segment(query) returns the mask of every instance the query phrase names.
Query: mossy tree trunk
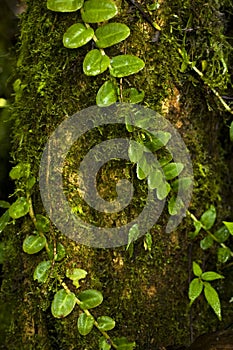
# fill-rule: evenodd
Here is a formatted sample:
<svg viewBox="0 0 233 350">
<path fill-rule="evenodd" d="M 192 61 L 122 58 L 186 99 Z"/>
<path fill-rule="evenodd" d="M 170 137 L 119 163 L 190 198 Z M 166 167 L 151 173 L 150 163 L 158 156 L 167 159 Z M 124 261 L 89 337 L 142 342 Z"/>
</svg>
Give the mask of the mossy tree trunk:
<svg viewBox="0 0 233 350">
<path fill-rule="evenodd" d="M 160 8 L 152 13 L 153 18 L 161 28 L 160 32 L 151 27 L 132 4 L 125 0 L 119 3 L 120 10 L 116 20 L 129 26 L 132 34 L 124 43 L 109 49 L 109 54 L 113 56 L 122 53 L 134 54 L 144 59 L 146 67 L 141 72 L 122 81 L 122 89 L 134 86 L 145 91 L 144 105 L 163 114 L 179 131 L 190 151 L 193 163 L 195 180 L 193 198 L 189 209 L 198 217 L 212 204 L 216 206 L 220 222 L 229 215 L 232 203 L 227 195 L 232 179 L 227 164 L 229 148 L 227 141 L 229 116 L 211 90 L 189 66 L 181 73 L 182 60 L 178 49 L 184 48 L 200 70 L 202 62 L 207 61 L 206 75 L 222 95 L 230 92 L 230 71 L 224 71 L 223 62 L 229 66 L 230 43 L 225 39 L 230 2 L 222 1 L 163 0 L 158 2 Z M 118 326 L 110 333 L 116 336 L 124 336 L 137 343 L 137 349 L 161 349 L 170 345 L 187 345 L 190 341 L 190 313 L 188 309 L 188 285 L 191 272 L 190 265 L 193 259 L 205 260 L 206 256 L 199 248 L 199 242 L 190 242 L 188 234 L 193 228 L 192 222 L 186 217 L 174 233 L 166 234 L 164 228 L 167 217 L 164 213 L 151 232 L 153 240 L 151 252 L 144 250 L 142 237 L 135 243 L 133 255 L 129 256 L 124 247 L 112 249 L 96 249 L 80 245 L 62 235 L 52 226 L 47 238 L 49 242 L 61 242 L 66 248 L 66 257 L 59 265 L 61 276 L 67 267 L 78 266 L 89 272 L 80 289 L 92 288 L 102 291 L 105 301 L 93 311 L 95 316 L 106 314 L 114 318 Z M 68 26 L 80 20 L 79 13 L 57 13 L 47 10 L 46 1 L 30 0 L 21 21 L 21 30 L 16 79 L 20 79 L 24 87 L 12 108 L 13 127 L 12 132 L 12 158 L 15 164 L 22 161 L 30 163 L 32 174 L 38 178 L 39 163 L 46 141 L 55 128 L 69 115 L 95 104 L 96 91 L 107 78 L 107 74 L 95 77 L 88 77 L 83 74 L 82 67 L 83 58 L 92 44 L 80 49 L 69 50 L 62 46 L 62 36 Z M 6 243 L 6 255 L 2 288 L 2 300 L 8 312 L 8 329 L 4 329 L 3 341 L 5 349 L 58 349 L 67 350 L 75 349 L 86 350 L 98 348 L 98 332 L 94 331 L 85 337 L 79 335 L 76 324 L 79 308 L 63 319 L 55 319 L 51 314 L 50 306 L 54 293 L 61 287 L 51 279 L 48 285 L 41 285 L 32 279 L 33 272 L 38 263 L 46 258 L 46 252 L 33 255 L 24 254 L 21 244 L 27 235 L 33 232 L 34 228 L 30 218 L 25 217 L 9 227 L 4 235 Z M 218 322 L 210 308 L 201 299 L 193 308 L 192 327 L 195 335 L 215 328 Z M 39 188 L 36 184 L 32 197 L 35 214 L 45 214 L 40 197 Z M 224 326 L 233 314 L 227 300 L 223 298 Z M 207 270 L 214 266 L 215 255 L 211 255 L 204 264 Z M 117 166 L 104 169 L 110 179 L 117 171 Z M 147 1 L 140 1 L 141 6 L 146 10 Z M 84 142 L 80 151 L 84 155 L 86 151 Z M 20 181 L 15 185 L 19 189 L 23 187 Z M 70 283 L 71 290 L 76 291 Z M 17 191 L 15 196 L 22 195 Z"/>
</svg>

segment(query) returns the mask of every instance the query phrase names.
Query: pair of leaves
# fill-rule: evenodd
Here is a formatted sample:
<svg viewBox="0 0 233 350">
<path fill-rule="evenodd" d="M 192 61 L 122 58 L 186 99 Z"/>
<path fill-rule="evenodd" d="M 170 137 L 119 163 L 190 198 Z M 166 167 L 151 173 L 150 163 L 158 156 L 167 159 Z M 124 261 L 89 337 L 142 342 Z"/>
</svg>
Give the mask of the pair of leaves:
<svg viewBox="0 0 233 350">
<path fill-rule="evenodd" d="M 216 210 L 214 206 L 212 204 L 209 209 L 203 213 L 200 219 L 200 221 L 194 221 L 195 231 L 190 233 L 189 236 L 192 239 L 194 239 L 199 233 L 202 228 L 206 229 L 204 230 L 209 230 L 214 225 L 216 218 Z M 204 242 L 202 239 L 202 243 L 201 245 L 203 249 L 206 249 L 213 244 L 210 243 L 212 242 L 210 238 L 206 239 Z"/>
<path fill-rule="evenodd" d="M 83 313 L 79 316 L 78 320 L 77 325 L 79 333 L 84 336 L 88 334 L 89 334 L 93 327 L 95 321 L 92 315 L 88 315 L 84 313 Z M 107 331 L 112 330 L 115 326 L 115 322 L 111 317 L 105 316 L 97 317 L 98 329 L 102 331 Z"/>
</svg>

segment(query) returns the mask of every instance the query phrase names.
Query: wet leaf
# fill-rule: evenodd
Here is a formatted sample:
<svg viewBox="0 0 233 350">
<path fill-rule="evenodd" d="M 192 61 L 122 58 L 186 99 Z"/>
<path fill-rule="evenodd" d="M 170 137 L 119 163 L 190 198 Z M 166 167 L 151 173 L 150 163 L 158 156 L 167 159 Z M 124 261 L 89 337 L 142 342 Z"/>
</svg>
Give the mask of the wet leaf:
<svg viewBox="0 0 233 350">
<path fill-rule="evenodd" d="M 76 303 L 76 298 L 74 293 L 66 293 L 66 292 L 63 288 L 56 293 L 52 302 L 51 309 L 52 315 L 56 318 L 63 318 L 70 314 L 74 308 L 74 307 Z"/>
<path fill-rule="evenodd" d="M 171 189 L 170 185 L 166 181 L 164 182 L 162 181 L 156 191 L 157 191 L 157 196 L 159 200 L 162 200 L 166 198 L 169 193 Z"/>
<path fill-rule="evenodd" d="M 201 293 L 203 289 L 203 282 L 198 278 L 194 278 L 191 282 L 189 286 L 189 291 L 188 293 L 190 301 L 190 306 L 192 305 L 194 301 L 198 298 Z"/>
<path fill-rule="evenodd" d="M 222 243 L 226 241 L 229 237 L 230 233 L 226 226 L 221 226 L 214 234 L 214 235 L 217 239 L 219 243 Z"/>
<path fill-rule="evenodd" d="M 163 181 L 163 176 L 162 172 L 158 169 L 154 169 L 154 167 L 150 172 L 148 176 L 148 185 L 149 189 L 153 189 L 158 188 Z"/>
<path fill-rule="evenodd" d="M 200 221 L 207 231 L 208 230 L 214 225 L 214 224 L 216 217 L 216 210 L 214 206 L 212 204 L 209 209 L 203 213 L 200 219 Z"/>
<path fill-rule="evenodd" d="M 108 68 L 110 64 L 110 60 L 108 56 L 106 55 L 102 55 L 102 54 L 99 50 L 95 49 L 90 51 L 89 51 L 85 57 L 83 63 L 83 69 L 84 73 L 88 76 L 95 76 L 102 73 Z"/>
<path fill-rule="evenodd" d="M 113 341 L 117 346 L 117 350 L 132 350 L 136 347 L 136 343 L 134 342 L 129 342 L 126 337 L 122 337 L 120 338 L 114 338 Z"/>
<path fill-rule="evenodd" d="M 115 77 L 121 78 L 122 77 L 128 76 L 136 73 L 143 69 L 145 65 L 144 61 L 139 58 L 135 56 L 129 55 L 120 55 L 112 58 L 110 62 L 110 74 Z"/>
<path fill-rule="evenodd" d="M 100 88 L 97 93 L 96 100 L 96 104 L 100 107 L 106 107 L 111 105 L 117 101 L 117 91 L 114 84 L 110 81 L 106 81 Z"/>
<path fill-rule="evenodd" d="M 142 102 L 144 98 L 145 94 L 146 93 L 142 90 L 143 91 L 139 91 L 135 88 L 131 88 L 127 89 L 124 89 L 123 92 L 124 101 L 126 101 L 135 104 Z"/>
<path fill-rule="evenodd" d="M 56 253 L 54 258 L 54 247 L 53 243 L 51 243 L 48 245 L 49 251 L 48 253 L 49 257 L 50 260 L 61 261 L 66 255 L 66 251 L 64 246 L 59 242 L 58 242 L 56 246 Z"/>
<path fill-rule="evenodd" d="M 218 294 L 216 290 L 207 282 L 205 282 L 204 285 L 204 292 L 206 299 L 208 303 L 212 308 L 219 319 L 219 320 L 223 319 L 221 317 L 221 306 Z"/>
<path fill-rule="evenodd" d="M 160 131 L 156 132 L 152 133 L 154 134 L 150 134 L 150 141 L 146 142 L 145 145 L 148 148 L 153 152 L 155 152 L 163 147 L 167 144 L 171 137 L 171 134 L 168 132 L 163 131 Z"/>
<path fill-rule="evenodd" d="M 35 254 L 42 250 L 45 246 L 46 242 L 46 238 L 39 235 L 31 235 L 27 237 L 26 237 L 23 242 L 23 251 L 28 254 Z"/>
<path fill-rule="evenodd" d="M 227 262 L 231 257 L 231 250 L 227 247 L 220 247 L 217 252 L 218 262 L 223 264 Z"/>
<path fill-rule="evenodd" d="M 20 197 L 10 206 L 9 210 L 9 214 L 13 219 L 17 219 L 26 215 L 29 211 L 29 207 L 30 207 L 28 202 L 26 198 L 24 197 Z"/>
<path fill-rule="evenodd" d="M 109 0 L 90 0 L 85 2 L 83 7 L 83 11 L 81 12 L 82 20 L 87 23 L 97 23 L 101 22 L 106 21 L 114 17 L 118 12 L 117 6 L 116 5 L 113 1 Z"/>
<path fill-rule="evenodd" d="M 176 196 L 173 196 L 169 199 L 168 204 L 168 211 L 170 215 L 178 215 L 183 208 L 185 208 L 185 206 L 181 198 Z"/>
<path fill-rule="evenodd" d="M 40 214 L 37 214 L 36 217 L 36 225 L 35 223 L 36 229 L 40 232 L 49 232 L 50 228 L 50 220 L 46 217 Z"/>
<path fill-rule="evenodd" d="M 94 34 L 94 30 L 91 28 L 86 28 L 83 24 L 79 23 L 76 23 L 69 27 L 65 33 L 63 37 L 63 45 L 68 48 L 75 49 L 73 48 L 78 48 L 84 45 L 90 41 L 93 38 Z"/>
<path fill-rule="evenodd" d="M 233 222 L 229 222 L 223 221 L 223 223 L 227 228 L 231 235 L 233 235 Z"/>
<path fill-rule="evenodd" d="M 214 241 L 212 237 L 210 236 L 206 236 L 205 238 L 200 241 L 200 245 L 201 249 L 205 250 L 211 248 L 214 243 Z"/>
<path fill-rule="evenodd" d="M 102 296 L 101 292 L 98 291 L 93 289 L 89 289 L 91 290 L 86 290 L 80 293 L 79 292 L 78 299 L 81 301 L 80 306 L 83 309 L 87 309 L 94 308 L 101 304 L 103 300 L 103 296 Z"/>
<path fill-rule="evenodd" d="M 85 336 L 90 333 L 92 329 L 94 324 L 94 320 L 93 316 L 89 315 L 88 316 L 84 313 L 83 313 L 79 316 L 77 324 L 78 330 L 81 335 Z"/>
<path fill-rule="evenodd" d="M 193 183 L 193 179 L 190 177 L 182 177 L 177 179 L 172 183 L 172 187 L 173 191 L 178 192 L 178 190 L 184 193 L 190 189 Z"/>
<path fill-rule="evenodd" d="M 104 48 L 109 47 L 122 41 L 126 39 L 130 34 L 130 30 L 128 26 L 124 24 L 120 23 L 116 23 L 112 22 L 114 23 L 109 23 L 99 27 L 97 29 L 95 32 L 95 36 L 97 37 L 96 45 L 100 48 Z"/>
<path fill-rule="evenodd" d="M 50 10 L 58 12 L 72 12 L 76 11 L 82 7 L 84 2 L 84 0 L 47 0 L 47 8 Z"/>
</svg>

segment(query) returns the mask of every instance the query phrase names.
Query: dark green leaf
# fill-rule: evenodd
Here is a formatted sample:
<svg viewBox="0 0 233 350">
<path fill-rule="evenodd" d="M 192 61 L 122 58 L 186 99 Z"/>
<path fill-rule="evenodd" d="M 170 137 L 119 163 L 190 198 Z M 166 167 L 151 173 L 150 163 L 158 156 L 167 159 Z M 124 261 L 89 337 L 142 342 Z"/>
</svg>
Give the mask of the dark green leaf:
<svg viewBox="0 0 233 350">
<path fill-rule="evenodd" d="M 45 246 L 46 242 L 46 238 L 39 235 L 31 235 L 27 237 L 26 237 L 23 242 L 23 251 L 28 254 L 33 254 L 37 253 L 42 250 Z"/>
<path fill-rule="evenodd" d="M 49 232 L 50 228 L 50 220 L 46 217 L 40 214 L 37 214 L 36 217 L 36 225 L 35 223 L 36 229 L 40 232 Z"/>
<path fill-rule="evenodd" d="M 214 206 L 212 204 L 209 209 L 203 213 L 203 214 L 200 219 L 200 221 L 205 228 L 205 229 L 209 230 L 214 224 L 216 217 L 216 210 Z"/>
<path fill-rule="evenodd" d="M 35 184 L 36 182 L 36 178 L 33 176 L 29 176 L 28 181 L 27 179 L 26 186 L 27 190 L 31 190 Z"/>
<path fill-rule="evenodd" d="M 52 302 L 51 309 L 52 315 L 56 318 L 63 318 L 70 314 L 74 308 L 74 307 L 76 303 L 76 298 L 74 293 L 67 293 L 63 288 L 56 293 Z"/>
<path fill-rule="evenodd" d="M 159 159 L 158 161 L 161 167 L 164 167 L 166 164 L 170 163 L 170 162 L 173 158 L 172 154 L 169 152 L 169 153 Z"/>
<path fill-rule="evenodd" d="M 207 272 L 202 273 L 201 278 L 206 281 L 211 281 L 219 279 L 223 279 L 225 277 L 217 273 L 212 271 L 209 271 Z"/>
<path fill-rule="evenodd" d="M 112 330 L 115 326 L 115 322 L 111 317 L 105 316 L 101 316 L 97 318 L 98 328 L 102 331 L 107 331 Z"/>
<path fill-rule="evenodd" d="M 63 44 L 65 47 L 73 49 L 74 48 L 78 48 L 84 45 L 90 41 L 93 38 L 94 34 L 94 30 L 91 28 L 86 28 L 83 24 L 79 23 L 76 23 L 69 27 L 65 33 L 63 37 Z"/>
<path fill-rule="evenodd" d="M 128 235 L 128 243 L 126 249 L 127 251 L 131 243 L 138 239 L 139 235 L 140 237 L 140 233 L 139 229 L 138 224 L 134 224 L 130 229 Z"/>
<path fill-rule="evenodd" d="M 233 122 L 232 120 L 230 127 L 230 141 L 233 142 Z"/>
<path fill-rule="evenodd" d="M 182 171 L 184 167 L 185 166 L 181 163 L 169 163 L 163 167 L 164 177 L 165 175 L 166 180 L 171 180 L 179 175 Z"/>
<path fill-rule="evenodd" d="M 12 179 L 14 180 L 19 179 L 23 177 L 28 177 L 30 174 L 30 164 L 28 163 L 24 163 L 22 162 L 16 165 L 16 166 L 12 168 L 9 174 L 11 178 Z"/>
<path fill-rule="evenodd" d="M 214 235 L 217 239 L 219 243 L 223 243 L 224 242 L 228 239 L 230 234 L 229 231 L 226 226 L 221 226 L 214 234 Z"/>
<path fill-rule="evenodd" d="M 204 250 L 209 249 L 211 246 L 212 248 L 212 246 L 214 242 L 213 238 L 210 236 L 206 236 L 205 238 L 200 241 L 200 247 Z"/>
<path fill-rule="evenodd" d="M 78 320 L 77 325 L 79 333 L 84 336 L 90 333 L 93 327 L 94 323 L 94 317 L 90 315 L 87 316 L 85 313 L 83 313 L 79 316 Z"/>
<path fill-rule="evenodd" d="M 106 339 L 104 339 L 106 338 L 102 336 L 99 340 L 99 350 L 109 350 L 111 349 L 111 345 L 107 343 Z"/>
<path fill-rule="evenodd" d="M 112 58 L 110 62 L 110 74 L 115 77 L 121 78 L 138 72 L 142 69 L 143 69 L 145 65 L 144 61 L 139 58 L 135 56 L 129 55 L 120 55 Z"/>
<path fill-rule="evenodd" d="M 218 294 L 214 288 L 207 282 L 205 282 L 204 285 L 204 292 L 206 299 L 208 303 L 212 308 L 219 319 L 220 321 L 221 319 L 221 306 Z"/>
<path fill-rule="evenodd" d="M 150 164 L 149 163 L 145 154 L 138 160 L 137 165 L 137 176 L 139 173 L 140 177 L 139 176 L 137 177 L 141 180 L 146 177 L 150 174 L 151 170 L 152 169 Z M 139 168 L 141 169 L 142 173 L 143 174 L 144 174 L 143 178 L 140 174 L 140 172 Z"/>
<path fill-rule="evenodd" d="M 120 23 L 109 23 L 97 28 L 95 35 L 97 38 L 96 45 L 100 48 L 104 48 L 109 47 L 122 41 L 126 39 L 130 34 L 130 30 L 128 26 L 124 24 Z"/>
<path fill-rule="evenodd" d="M 157 196 L 159 200 L 162 200 L 166 198 L 169 193 L 171 189 L 170 184 L 165 181 L 164 183 L 163 180 L 160 184 L 160 185 L 157 189 Z"/>
<path fill-rule="evenodd" d="M 10 206 L 9 210 L 9 214 L 13 219 L 17 219 L 24 216 L 29 212 L 29 208 L 30 206 L 26 198 L 24 197 L 20 197 Z"/>
<path fill-rule="evenodd" d="M 0 208 L 4 208 L 8 209 L 10 207 L 10 203 L 6 201 L 2 200 L 0 200 Z"/>
<path fill-rule="evenodd" d="M 189 291 L 188 293 L 190 301 L 190 306 L 192 305 L 194 301 L 198 298 L 202 291 L 203 287 L 203 282 L 198 278 L 194 278 L 191 282 L 189 286 Z"/>
<path fill-rule="evenodd" d="M 221 247 L 219 248 L 218 249 L 217 255 L 218 259 L 218 262 L 224 264 L 222 263 L 226 263 L 231 257 L 231 250 L 227 247 Z"/>
<path fill-rule="evenodd" d="M 94 308 L 101 304 L 103 300 L 103 296 L 102 296 L 101 292 L 98 291 L 93 289 L 89 289 L 91 290 L 86 290 L 80 293 L 79 292 L 78 299 L 81 301 L 80 306 L 83 309 L 87 309 Z"/>
<path fill-rule="evenodd" d="M 47 0 L 47 8 L 50 10 L 58 12 L 72 12 L 76 11 L 82 7 L 84 2 L 84 0 Z"/>
<path fill-rule="evenodd" d="M 110 60 L 108 56 L 107 55 L 103 55 L 99 50 L 95 49 L 88 52 L 84 59 L 83 66 L 83 70 L 86 75 L 91 76 L 95 76 L 102 73 L 108 68 L 110 64 Z"/>
<path fill-rule="evenodd" d="M 49 250 L 48 254 L 50 260 L 61 261 L 66 255 L 66 251 L 64 246 L 59 242 L 58 242 L 56 246 L 56 253 L 54 258 L 54 246 L 51 242 L 48 246 Z"/>
<path fill-rule="evenodd" d="M 168 211 L 170 215 L 178 215 L 183 208 L 185 208 L 184 204 L 181 198 L 180 197 L 172 196 L 169 201 L 168 204 Z"/>
<path fill-rule="evenodd" d="M 80 287 L 79 281 L 80 279 L 84 279 L 86 277 L 87 273 L 85 270 L 78 268 L 74 268 L 72 269 L 68 269 L 66 272 L 66 277 L 70 278 L 77 289 L 78 288 Z"/>
<path fill-rule="evenodd" d="M 195 276 L 200 277 L 202 274 L 202 270 L 200 266 L 199 267 L 199 263 L 198 265 L 194 260 L 193 263 L 193 272 Z"/>
<path fill-rule="evenodd" d="M 34 271 L 33 278 L 34 280 L 38 280 L 39 283 L 45 283 L 49 275 L 50 270 L 51 266 L 52 266 L 51 261 L 41 261 L 37 266 Z"/>
<path fill-rule="evenodd" d="M 171 134 L 168 132 L 163 131 L 159 131 L 157 132 L 152 133 L 154 134 L 150 134 L 150 139 L 149 141 L 145 143 L 145 146 L 151 150 L 153 152 L 155 152 L 163 147 L 167 144 L 171 137 Z"/>
<path fill-rule="evenodd" d="M 223 223 L 227 228 L 229 231 L 232 236 L 233 234 L 233 222 L 229 222 L 223 221 Z"/>
<path fill-rule="evenodd" d="M 135 104 L 142 102 L 144 98 L 145 94 L 145 92 L 143 91 L 139 91 L 135 88 L 131 88 L 123 90 L 123 93 L 124 101 L 126 100 L 128 102 Z"/>
<path fill-rule="evenodd" d="M 150 171 L 148 178 L 148 185 L 149 189 L 153 189 L 158 188 L 163 181 L 163 176 L 162 172 L 158 169 L 154 169 L 153 167 L 152 171 Z"/>
<path fill-rule="evenodd" d="M 118 10 L 116 4 L 111 0 L 88 0 L 90 1 L 85 1 L 82 12 L 81 11 L 82 19 L 83 21 L 87 23 L 97 23 L 109 20 L 110 19 L 115 16 L 118 12 Z"/>
<path fill-rule="evenodd" d="M 106 81 L 100 88 L 97 93 L 96 100 L 96 104 L 100 107 L 106 107 L 111 105 L 117 101 L 117 91 L 114 84 L 110 81 Z"/>
<path fill-rule="evenodd" d="M 129 145 L 128 152 L 129 158 L 131 162 L 135 163 L 139 162 L 143 155 L 144 151 L 144 146 L 137 142 L 132 140 Z"/>
<path fill-rule="evenodd" d="M 4 230 L 10 220 L 9 210 L 7 210 L 0 218 L 0 233 Z"/>
</svg>

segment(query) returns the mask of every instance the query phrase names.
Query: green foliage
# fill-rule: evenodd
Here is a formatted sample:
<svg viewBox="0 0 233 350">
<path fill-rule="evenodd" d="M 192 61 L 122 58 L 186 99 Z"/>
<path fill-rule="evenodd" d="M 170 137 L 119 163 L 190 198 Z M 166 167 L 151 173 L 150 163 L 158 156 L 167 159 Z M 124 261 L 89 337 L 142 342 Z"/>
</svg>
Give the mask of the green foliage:
<svg viewBox="0 0 233 350">
<path fill-rule="evenodd" d="M 85 1 L 83 8 L 81 12 L 83 22 L 88 23 L 97 23 L 104 22 L 114 17 L 118 12 L 117 6 L 116 5 L 113 1 L 109 0 L 88 0 L 90 1 Z"/>
<path fill-rule="evenodd" d="M 130 30 L 128 26 L 124 24 L 118 23 L 114 23 L 112 22 L 99 27 L 97 29 L 95 32 L 95 35 L 97 39 L 96 44 L 99 48 L 104 48 L 112 46 L 126 39 L 130 34 Z"/>
<path fill-rule="evenodd" d="M 68 28 L 63 37 L 63 45 L 68 48 L 75 49 L 73 48 L 78 48 L 84 45 L 90 41 L 93 38 L 94 34 L 94 30 L 91 28 L 87 28 L 81 23 L 77 23 Z"/>
<path fill-rule="evenodd" d="M 103 295 L 99 291 L 92 289 L 88 290 L 86 290 L 78 294 L 78 298 L 80 301 L 80 302 L 79 306 L 83 309 L 89 309 L 94 308 L 98 306 L 102 303 L 103 299 Z"/>
<path fill-rule="evenodd" d="M 87 274 L 87 272 L 85 270 L 77 268 L 73 268 L 72 270 L 68 269 L 66 272 L 66 277 L 67 277 L 72 280 L 73 283 L 76 288 L 79 288 L 80 286 L 79 282 L 80 280 L 85 278 Z"/>
<path fill-rule="evenodd" d="M 94 325 L 94 317 L 90 315 L 85 315 L 87 314 L 83 313 L 79 316 L 77 323 L 78 330 L 80 334 L 84 336 L 90 333 Z"/>
<path fill-rule="evenodd" d="M 100 88 L 97 93 L 96 100 L 96 104 L 100 107 L 105 107 L 109 106 L 114 103 L 117 102 L 117 91 L 114 84 L 109 80 L 110 81 L 106 81 Z"/>
<path fill-rule="evenodd" d="M 47 8 L 50 10 L 58 12 L 72 12 L 76 11 L 82 7 L 84 2 L 84 0 L 48 0 L 47 3 Z"/>
<path fill-rule="evenodd" d="M 23 251 L 28 254 L 33 254 L 37 253 L 43 249 L 45 247 L 46 243 L 46 239 L 44 236 L 40 236 L 39 234 L 35 235 L 31 235 L 25 238 L 23 242 Z"/>
<path fill-rule="evenodd" d="M 214 206 L 212 204 L 209 209 L 203 213 L 200 219 L 200 221 L 206 230 L 209 230 L 214 224 L 216 217 L 216 210 Z"/>
<path fill-rule="evenodd" d="M 74 307 L 76 303 L 76 298 L 75 294 L 71 292 L 69 293 L 67 293 L 64 289 L 60 289 L 55 295 L 53 300 L 52 302 L 51 309 L 52 315 L 56 318 L 63 318 L 70 314 L 74 308 Z"/>
<path fill-rule="evenodd" d="M 83 66 L 83 70 L 86 75 L 91 76 L 95 76 L 104 72 L 108 68 L 110 64 L 110 60 L 108 56 L 104 54 L 99 50 L 98 49 L 94 49 L 90 51 L 89 51 L 85 57 L 84 59 Z"/>
<path fill-rule="evenodd" d="M 33 279 L 38 281 L 40 283 L 45 283 L 49 275 L 50 270 L 52 265 L 50 260 L 46 261 L 43 261 L 38 264 L 34 271 L 33 278 Z"/>
<path fill-rule="evenodd" d="M 0 233 L 4 230 L 10 220 L 9 210 L 7 210 L 0 218 Z"/>
<path fill-rule="evenodd" d="M 115 326 L 115 322 L 111 317 L 107 316 L 101 316 L 97 318 L 98 325 L 98 329 L 102 331 L 108 331 L 112 330 Z"/>
<path fill-rule="evenodd" d="M 133 74 L 137 73 L 144 68 L 145 64 L 141 59 L 135 56 L 129 55 L 120 55 L 112 58 L 110 62 L 110 74 L 114 77 L 121 78 Z"/>
<path fill-rule="evenodd" d="M 24 216 L 29 212 L 29 208 L 30 206 L 26 198 L 24 197 L 20 197 L 10 206 L 9 210 L 9 214 L 11 218 L 16 219 L 20 218 Z"/>
</svg>

